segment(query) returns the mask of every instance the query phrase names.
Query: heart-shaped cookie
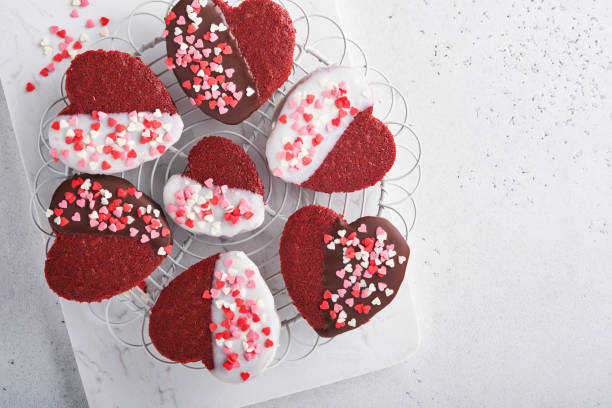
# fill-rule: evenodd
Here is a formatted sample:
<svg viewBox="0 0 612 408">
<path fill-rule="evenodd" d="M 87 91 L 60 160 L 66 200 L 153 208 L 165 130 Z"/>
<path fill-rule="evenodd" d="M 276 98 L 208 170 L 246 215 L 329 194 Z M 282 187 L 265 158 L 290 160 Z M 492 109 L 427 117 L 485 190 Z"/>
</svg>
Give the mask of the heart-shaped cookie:
<svg viewBox="0 0 612 408">
<path fill-rule="evenodd" d="M 271 173 L 285 181 L 313 190 L 329 193 L 336 192 L 350 192 L 369 187 L 380 181 L 393 165 L 397 153 L 393 136 L 387 127 L 372 115 L 372 93 L 365 78 L 359 71 L 353 68 L 334 66 L 317 70 L 303 79 L 293 87 L 275 113 L 273 125 L 267 142 L 266 153 Z"/>
<path fill-rule="evenodd" d="M 287 11 L 272 0 L 246 0 L 237 7 L 231 7 L 223 0 L 179 0 L 165 19 L 166 25 L 163 35 L 166 39 L 167 55 L 166 61 L 168 68 L 174 71 L 178 81 L 193 105 L 197 105 L 204 113 L 226 124 L 237 124 L 247 118 L 267 100 L 289 78 L 293 61 L 295 30 Z"/>
<path fill-rule="evenodd" d="M 195 264 L 173 280 L 161 293 L 151 312 L 149 327 L 150 338 L 159 352 L 169 359 L 183 363 L 202 361 L 211 372 L 222 381 L 239 383 L 258 375 L 271 363 L 277 350 L 280 330 L 280 321 L 275 309 L 274 300 L 270 291 L 256 266 L 242 251 L 233 251 L 214 255 Z"/>
<path fill-rule="evenodd" d="M 170 96 L 162 83 L 140 59 L 122 52 L 97 50 L 78 55 L 72 62 L 66 73 L 66 92 L 70 103 L 52 122 L 48 131 L 50 153 L 53 158 L 80 172 L 103 174 L 118 173 L 138 167 L 143 163 L 157 158 L 179 139 L 183 129 L 183 123 Z"/>
<path fill-rule="evenodd" d="M 127 180 L 112 176 L 80 174 L 62 182 L 53 194 L 47 216 L 56 237 L 45 262 L 45 275 L 50 288 L 63 298 L 84 302 L 100 301 L 130 289 L 149 276 L 172 250 L 172 235 L 161 209 L 153 200 L 139 191 Z"/>
<path fill-rule="evenodd" d="M 163 193 L 164 207 L 172 219 L 181 227 L 197 234 L 231 237 L 242 232 L 254 230 L 262 224 L 265 216 L 264 189 L 254 163 L 248 155 L 240 146 L 228 139 L 215 136 L 210 136 L 202 139 L 192 148 L 188 156 L 189 170 L 183 174 L 171 176 L 165 184 Z"/>
<path fill-rule="evenodd" d="M 284 229 L 280 245 L 281 269 L 288 292 L 299 312 L 321 337 L 332 337 L 360 326 L 368 321 L 391 302 L 396 295 L 403 279 L 410 251 L 408 246 L 401 234 L 388 220 L 378 217 L 363 217 L 348 225 L 340 215 L 325 207 L 312 205 L 301 208 L 290 217 Z"/>
</svg>

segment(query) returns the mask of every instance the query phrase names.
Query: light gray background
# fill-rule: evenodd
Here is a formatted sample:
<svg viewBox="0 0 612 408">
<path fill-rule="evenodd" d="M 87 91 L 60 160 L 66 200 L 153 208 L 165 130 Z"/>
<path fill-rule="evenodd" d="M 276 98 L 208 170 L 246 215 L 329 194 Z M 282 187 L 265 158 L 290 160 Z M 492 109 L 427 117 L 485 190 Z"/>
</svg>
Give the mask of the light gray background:
<svg viewBox="0 0 612 408">
<path fill-rule="evenodd" d="M 612 406 L 612 279 L 608 260 L 612 246 L 609 218 L 612 213 L 612 105 L 609 98 L 612 93 L 612 3 L 605 1 L 384 0 L 338 0 L 348 34 L 364 46 L 371 60 L 398 84 L 411 103 L 413 120 L 424 146 L 424 180 L 417 197 L 418 215 L 409 278 L 418 309 L 423 345 L 410 360 L 388 370 L 267 403 L 258 406 L 330 406 L 539 407 Z M 1 206 L 10 221 L 4 232 L 2 307 L 3 364 L 1 402 L 2 406 L 31 406 L 35 405 L 78 406 L 84 402 L 59 310 L 41 278 L 41 258 L 37 247 L 31 252 L 29 243 L 38 240 L 23 205 L 28 195 L 23 174 L 4 115 L 2 161 L 4 196 Z"/>
</svg>

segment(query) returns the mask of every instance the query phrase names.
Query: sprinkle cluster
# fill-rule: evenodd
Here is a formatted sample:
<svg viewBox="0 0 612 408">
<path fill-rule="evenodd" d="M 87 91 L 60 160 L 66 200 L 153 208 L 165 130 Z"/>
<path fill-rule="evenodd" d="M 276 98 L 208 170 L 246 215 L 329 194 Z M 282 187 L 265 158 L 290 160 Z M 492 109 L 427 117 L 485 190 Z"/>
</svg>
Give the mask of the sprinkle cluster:
<svg viewBox="0 0 612 408">
<path fill-rule="evenodd" d="M 181 85 L 184 89 L 193 91 L 196 96 L 189 99 L 191 104 L 199 106 L 206 103 L 211 111 L 216 111 L 221 115 L 227 114 L 231 109 L 235 108 L 244 96 L 249 97 L 255 94 L 255 90 L 249 86 L 244 89 L 239 89 L 237 83 L 232 80 L 237 67 L 224 66 L 224 59 L 237 51 L 229 43 L 230 34 L 227 25 L 222 22 L 212 23 L 205 21 L 203 17 L 209 17 L 204 13 L 200 13 L 207 4 L 206 0 L 194 0 L 191 4 L 186 5 L 185 14 L 178 16 L 172 10 L 165 19 L 167 27 L 174 21 L 175 25 L 173 32 L 164 29 L 162 38 L 173 35 L 172 41 L 180 46 L 174 56 L 170 56 L 165 60 L 169 70 L 177 67 L 188 68 L 193 74 L 191 78 L 183 81 Z M 195 34 L 203 23 L 208 25 L 208 31 L 199 37 Z M 214 6 L 210 5 L 211 10 L 215 10 Z M 222 14 L 215 12 L 222 19 Z M 226 41 L 221 41 L 222 36 Z"/>
<path fill-rule="evenodd" d="M 243 197 L 237 206 L 233 206 L 227 199 L 226 194 L 228 187 L 227 185 L 219 186 L 214 186 L 212 177 L 204 181 L 204 188 L 197 182 L 189 184 L 183 189 L 178 190 L 174 195 L 175 200 L 174 203 L 169 203 L 166 208 L 169 214 L 172 214 L 175 221 L 179 224 L 184 225 L 189 228 L 193 228 L 197 225 L 202 229 L 207 223 L 211 223 L 211 233 L 213 234 L 221 232 L 221 225 L 222 221 L 235 225 L 241 222 L 242 219 L 248 220 L 254 216 L 252 205 Z M 216 219 L 215 218 L 213 212 L 214 205 L 224 210 L 223 220 Z"/>
<path fill-rule="evenodd" d="M 51 125 L 51 129 L 55 131 L 62 131 L 67 149 L 61 149 L 53 148 L 49 151 L 55 161 L 59 160 L 59 154 L 65 159 L 69 158 L 71 148 L 80 159 L 77 164 L 78 167 L 92 171 L 100 170 L 112 172 L 112 164 L 109 162 L 110 158 L 124 162 L 126 167 L 132 167 L 146 160 L 164 154 L 166 147 L 163 142 L 171 143 L 173 139 L 171 132 L 173 124 L 160 121 L 163 113 L 157 108 L 154 113 L 133 111 L 128 114 L 128 123 L 121 123 L 113 116 L 100 111 L 92 111 L 91 120 L 87 119 L 83 125 L 79 126 L 79 115 L 74 115 L 69 118 L 54 121 Z M 103 144 L 97 142 L 102 131 L 106 132 Z M 148 147 L 148 151 L 136 148 L 139 145 Z M 148 157 L 139 157 L 139 154 L 145 156 L 148 152 Z M 135 134 L 131 139 L 130 134 Z"/>
<path fill-rule="evenodd" d="M 359 110 L 353 107 L 347 93 L 347 83 L 343 82 L 324 81 L 320 84 L 322 91 L 318 92 L 299 91 L 294 93 L 285 105 L 289 110 L 278 118 L 276 127 L 290 127 L 292 131 L 290 136 L 284 135 L 282 139 L 283 150 L 276 153 L 277 158 L 280 162 L 280 166 L 273 169 L 273 174 L 278 177 L 282 176 L 284 171 L 296 172 L 312 163 L 317 147 L 325 138 L 325 133 L 346 125 L 347 116 L 356 116 Z"/>
<path fill-rule="evenodd" d="M 214 287 L 204 292 L 202 296 L 205 299 L 212 299 L 213 307 L 222 311 L 225 319 L 219 323 L 210 323 L 209 328 L 214 337 L 216 346 L 227 356 L 222 365 L 226 371 L 237 370 L 244 382 L 252 375 L 247 371 L 242 371 L 241 357 L 248 362 L 258 357 L 265 349 L 273 347 L 274 343 L 269 337 L 271 333 L 271 327 L 265 324 L 266 317 L 261 309 L 264 300 L 246 296 L 247 289 L 255 290 L 258 286 L 253 278 L 256 272 L 250 268 L 240 269 L 235 269 L 233 259 L 225 258 L 221 266 L 217 261 L 217 269 L 214 273 Z M 241 342 L 241 352 L 235 352 L 234 342 Z"/>
<path fill-rule="evenodd" d="M 373 278 L 384 278 L 387 273 L 387 268 L 391 269 L 395 267 L 396 263 L 403 264 L 407 258 L 397 254 L 392 243 L 384 243 L 387 239 L 387 232 L 381 227 L 376 228 L 375 236 L 366 236 L 360 240 L 357 233 L 368 234 L 366 224 L 362 223 L 357 230 L 346 236 L 347 231 L 343 229 L 337 231 L 335 237 L 326 233 L 323 238 L 327 251 L 336 251 L 338 246 L 342 249 L 342 263 L 344 267 L 335 271 L 338 284 L 333 292 L 328 289 L 323 294 L 323 300 L 320 306 L 320 310 L 329 310 L 329 315 L 337 329 L 346 326 L 357 327 L 356 315 L 368 315 L 374 306 L 382 306 L 381 297 L 386 298 L 392 296 L 394 292 L 386 283 L 379 280 L 375 283 Z"/>
<path fill-rule="evenodd" d="M 147 243 L 159 237 L 167 237 L 172 232 L 160 221 L 161 211 L 150 204 L 138 207 L 132 203 L 127 202 L 128 199 L 138 200 L 144 195 L 134 187 L 123 188 L 119 187 L 114 192 L 103 187 L 100 182 L 87 178 L 77 177 L 70 181 L 71 190 L 63 192 L 63 198 L 50 207 L 46 213 L 47 217 L 52 219 L 53 223 L 65 230 L 120 233 L 127 234 L 132 237 L 140 237 L 140 243 Z M 169 254 L 172 250 L 172 244 L 157 248 L 157 254 L 163 256 Z"/>
</svg>

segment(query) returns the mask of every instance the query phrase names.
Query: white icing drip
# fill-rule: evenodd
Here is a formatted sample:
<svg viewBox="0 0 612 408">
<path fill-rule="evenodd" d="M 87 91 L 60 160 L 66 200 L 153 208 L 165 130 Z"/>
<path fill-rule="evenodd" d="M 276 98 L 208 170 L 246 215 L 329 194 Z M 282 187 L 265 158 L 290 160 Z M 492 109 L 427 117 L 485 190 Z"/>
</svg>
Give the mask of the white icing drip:
<svg viewBox="0 0 612 408">
<path fill-rule="evenodd" d="M 183 122 L 179 114 L 160 113 L 158 109 L 156 112 L 140 112 L 130 118 L 128 112 L 107 114 L 102 113 L 105 119 L 93 120 L 91 114 L 60 115 L 53 121 L 48 133 L 52 156 L 60 160 L 68 166 L 82 172 L 97 174 L 112 174 L 136 168 L 145 162 L 158 158 L 165 150 L 179 139 L 183 130 Z M 141 139 L 145 130 L 145 136 L 149 134 L 144 128 L 143 122 L 147 117 L 163 123 L 161 127 L 152 130 L 160 135 L 156 139 L 143 144 Z M 75 141 L 67 142 L 66 138 L 75 138 L 75 129 L 83 129 L 83 149 L 75 151 Z M 123 131 L 118 133 L 116 125 L 110 126 L 109 117 L 127 128 Z M 120 157 L 114 158 L 112 153 L 103 151 L 105 147 L 120 153 Z M 96 131 L 91 126 L 96 123 L 100 123 L 100 128 Z M 116 135 L 116 141 L 109 137 L 109 133 Z M 103 168 L 104 161 L 109 164 L 111 168 Z M 136 153 L 136 157 L 130 157 L 132 149 Z M 55 123 L 59 124 L 59 130 L 52 127 Z"/>
<path fill-rule="evenodd" d="M 231 237 L 246 231 L 251 231 L 257 228 L 263 223 L 265 216 L 265 206 L 262 195 L 246 190 L 228 187 L 223 195 L 230 207 L 224 209 L 219 205 L 209 205 L 205 208 L 211 210 L 212 214 L 201 217 L 202 205 L 212 198 L 219 187 L 211 184 L 209 188 L 188 177 L 181 175 L 173 175 L 168 180 L 164 188 L 163 194 L 164 208 L 173 220 L 183 228 L 198 234 L 204 234 L 212 236 L 220 236 Z M 239 222 L 235 224 L 225 219 L 226 209 L 240 208 L 241 200 L 248 202 L 247 210 L 253 214 L 248 220 L 243 216 L 239 216 Z M 177 192 L 185 190 L 189 186 L 193 186 L 194 194 L 191 198 L 186 198 L 184 206 L 186 213 L 184 217 L 177 217 Z M 189 227 L 184 223 L 188 220 L 193 220 L 193 227 Z"/>
<path fill-rule="evenodd" d="M 352 117 L 350 113 L 342 119 L 339 126 L 328 127 L 327 124 L 337 117 L 339 110 L 334 102 L 335 98 L 320 99 L 322 94 L 343 82 L 346 84 L 347 96 L 353 108 L 361 111 L 373 105 L 372 93 L 365 78 L 358 69 L 336 66 L 317 70 L 294 86 L 286 98 L 281 108 L 276 113 L 272 129 L 267 141 L 266 150 L 266 155 L 271 172 L 285 181 L 299 185 L 308 180 L 321 165 L 329 153 L 352 121 Z M 301 129 L 308 124 L 313 124 L 313 131 L 307 135 L 301 137 L 304 143 L 300 153 L 290 162 L 281 159 L 277 156 L 286 151 L 284 147 L 287 143 L 293 143 L 299 134 L 293 127 L 296 121 Z M 310 122 L 306 122 L 302 113 L 295 115 L 296 108 L 289 105 L 293 103 L 304 106 L 304 113 L 312 114 L 313 118 Z M 321 100 L 321 104 L 315 107 L 316 102 L 306 105 L 302 103 L 307 95 L 314 95 L 317 100 Z M 324 138 L 318 145 L 314 146 L 312 142 L 315 133 L 321 134 Z M 300 161 L 304 157 L 308 157 L 313 161 L 306 166 Z M 288 121 L 284 124 L 278 120 L 284 115 Z M 298 165 L 298 170 L 290 168 Z M 314 150 L 311 154 L 310 149 Z"/>
<path fill-rule="evenodd" d="M 257 324 L 251 320 L 248 322 L 253 330 L 259 334 L 259 338 L 254 342 L 261 348 L 261 352 L 250 360 L 245 359 L 247 335 L 248 331 L 240 331 L 238 338 L 234 338 L 217 340 L 212 334 L 214 367 L 212 371 L 213 375 L 225 382 L 240 383 L 244 381 L 241 377 L 241 373 L 249 373 L 249 380 L 258 375 L 272 362 L 278 347 L 280 331 L 280 320 L 275 308 L 274 298 L 255 264 L 242 251 L 232 251 L 220 254 L 215 266 L 215 275 L 212 288 L 217 288 L 217 282 L 220 275 L 223 281 L 227 281 L 227 275 L 243 276 L 245 280 L 239 287 L 240 293 L 239 297 L 243 299 L 254 299 L 259 307 L 258 314 L 261 319 Z M 212 322 L 219 326 L 217 332 L 225 330 L 220 324 L 227 318 L 220 305 L 224 305 L 235 311 L 237 318 L 244 315 L 240 314 L 230 290 L 224 294 L 225 285 L 219 292 L 218 296 L 212 299 L 212 309 L 211 314 Z M 237 353 L 239 366 L 228 370 L 223 366 L 229 355 L 223 351 L 224 347 L 231 349 L 231 353 Z M 270 339 L 275 344 L 269 348 L 264 346 L 266 339 Z M 266 327 L 270 327 L 270 334 L 267 336 L 260 331 Z M 246 283 L 252 280 L 255 284 L 255 288 L 249 288 Z M 251 277 L 247 276 L 246 269 L 255 272 Z M 231 266 L 227 266 L 226 261 L 232 261 Z"/>
</svg>

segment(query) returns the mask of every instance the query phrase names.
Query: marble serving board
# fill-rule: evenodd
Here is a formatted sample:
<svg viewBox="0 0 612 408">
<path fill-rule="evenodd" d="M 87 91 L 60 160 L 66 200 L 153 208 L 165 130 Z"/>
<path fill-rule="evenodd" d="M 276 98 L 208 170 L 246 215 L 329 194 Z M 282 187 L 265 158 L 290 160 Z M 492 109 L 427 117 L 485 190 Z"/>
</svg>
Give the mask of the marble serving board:
<svg viewBox="0 0 612 408">
<path fill-rule="evenodd" d="M 239 406 L 266 400 L 382 369 L 401 362 L 418 347 L 419 340 L 416 320 L 409 286 L 405 282 L 393 305 L 382 312 L 369 324 L 319 348 L 308 357 L 295 362 L 285 361 L 262 376 L 237 388 L 217 381 L 206 371 L 162 364 L 149 357 L 142 348 L 129 348 L 116 341 L 109 333 L 105 325 L 94 317 L 87 305 L 62 301 L 62 309 L 89 404 L 95 406 Z M 57 24 L 75 35 L 86 31 L 94 41 L 102 27 L 86 30 L 84 24 L 87 18 L 97 19 L 103 15 L 111 19 L 110 29 L 141 2 L 133 0 L 109 0 L 80 9 L 81 18 L 69 19 L 70 8 L 66 1 L 53 1 L 35 4 L 14 2 L 6 5 L 0 19 L 4 31 L 3 54 L 0 64 L 0 73 L 19 148 L 29 181 L 33 183 L 37 171 L 42 164 L 38 149 L 39 122 L 46 108 L 60 96 L 60 79 L 68 64 L 64 62 L 57 65 L 57 71 L 47 78 L 38 77 L 38 71 L 49 62 L 49 57 L 44 57 L 38 44 L 42 37 L 51 37 L 47 27 Z M 303 0 L 300 4 L 310 13 L 319 13 L 339 22 L 340 17 L 334 2 Z M 138 25 L 139 19 L 134 19 L 134 27 L 138 27 L 138 36 L 153 38 L 158 35 L 161 26 L 153 24 Z M 37 90 L 27 95 L 23 89 L 27 81 L 36 82 Z M 41 238 L 39 252 L 44 253 L 44 242 Z M 390 190 L 389 197 L 392 201 L 394 192 Z M 40 279 L 45 279 L 41 270 Z M 308 331 L 306 326 L 299 330 Z"/>
</svg>

